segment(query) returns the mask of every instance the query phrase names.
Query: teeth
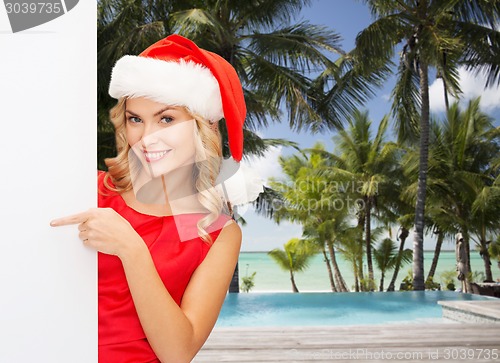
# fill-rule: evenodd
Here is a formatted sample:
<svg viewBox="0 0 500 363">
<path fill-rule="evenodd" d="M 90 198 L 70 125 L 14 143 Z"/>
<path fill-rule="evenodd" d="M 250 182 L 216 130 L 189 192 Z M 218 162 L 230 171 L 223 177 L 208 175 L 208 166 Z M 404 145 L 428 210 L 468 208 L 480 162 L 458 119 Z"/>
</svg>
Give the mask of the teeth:
<svg viewBox="0 0 500 363">
<path fill-rule="evenodd" d="M 168 151 L 163 151 L 159 152 L 146 152 L 144 153 L 147 159 L 152 160 L 159 159 L 165 155 Z"/>
</svg>

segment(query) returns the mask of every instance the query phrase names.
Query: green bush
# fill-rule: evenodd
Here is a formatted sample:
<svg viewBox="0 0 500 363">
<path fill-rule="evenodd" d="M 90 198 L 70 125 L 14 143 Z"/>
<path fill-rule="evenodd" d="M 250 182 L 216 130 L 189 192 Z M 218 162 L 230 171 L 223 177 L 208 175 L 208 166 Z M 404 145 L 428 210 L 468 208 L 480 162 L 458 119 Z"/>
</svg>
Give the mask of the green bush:
<svg viewBox="0 0 500 363">
<path fill-rule="evenodd" d="M 478 271 L 474 271 L 468 274 L 468 280 L 471 282 L 479 283 L 484 281 L 486 278 L 484 272 Z"/>
<path fill-rule="evenodd" d="M 432 276 L 430 276 L 425 282 L 425 286 L 426 290 L 441 290 L 441 286 L 440 283 L 434 282 Z"/>
<path fill-rule="evenodd" d="M 444 271 L 440 276 L 445 290 L 454 291 L 456 290 L 455 284 L 455 280 L 457 273 L 455 270 Z"/>
<path fill-rule="evenodd" d="M 249 276 L 242 277 L 242 282 L 240 288 L 242 291 L 248 293 L 255 285 L 254 280 L 256 273 L 257 272 L 253 272 L 253 274 Z"/>
<path fill-rule="evenodd" d="M 409 270 L 407 274 L 403 279 L 401 284 L 400 287 L 400 291 L 413 291 L 413 275 L 412 270 Z"/>
</svg>

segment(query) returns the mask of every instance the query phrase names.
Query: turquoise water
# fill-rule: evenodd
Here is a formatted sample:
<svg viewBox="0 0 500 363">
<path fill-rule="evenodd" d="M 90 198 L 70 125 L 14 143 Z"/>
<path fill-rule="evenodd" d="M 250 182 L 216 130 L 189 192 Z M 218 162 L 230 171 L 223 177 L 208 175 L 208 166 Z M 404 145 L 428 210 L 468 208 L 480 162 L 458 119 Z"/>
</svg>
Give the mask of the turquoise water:
<svg viewBox="0 0 500 363">
<path fill-rule="evenodd" d="M 288 272 L 281 270 L 278 266 L 266 253 L 254 252 L 241 252 L 239 262 L 240 278 L 246 274 L 251 275 L 254 271 L 257 272 L 254 280 L 255 286 L 251 292 L 264 292 L 268 291 L 281 292 L 291 292 L 291 284 Z M 309 268 L 303 272 L 297 273 L 295 278 L 299 291 L 303 292 L 322 291 L 331 291 L 326 266 L 322 255 L 317 255 L 312 260 Z M 441 281 L 440 274 L 446 271 L 455 271 L 455 252 L 445 251 L 441 253 L 435 276 L 435 281 Z M 343 260 L 341 253 L 337 253 L 337 261 L 341 272 L 349 288 L 354 285 L 354 277 L 349 264 Z M 471 250 L 471 263 L 473 271 L 480 271 L 484 273 L 484 265 L 482 260 L 477 252 Z M 402 267 L 398 275 L 398 279 L 396 285 L 396 289 L 399 289 L 401 280 L 405 277 L 411 268 L 411 263 Z M 433 252 L 424 252 L 424 260 L 425 276 L 426 276 L 432 262 Z M 495 280 L 500 276 L 500 271 L 494 262 L 492 266 L 493 276 Z M 374 267 L 377 290 L 379 285 L 380 274 L 378 270 Z M 390 271 L 385 278 L 385 287 L 386 289 L 392 277 L 392 271 Z M 458 280 L 455 280 L 455 285 L 459 287 Z M 367 270 L 366 265 L 364 270 Z"/>
<path fill-rule="evenodd" d="M 441 300 L 486 300 L 491 298 L 475 295 L 446 291 L 413 291 L 411 292 L 339 293 L 303 293 L 299 294 L 277 293 L 228 294 L 225 301 L 216 326 L 221 327 L 240 326 L 309 326 L 378 324 L 396 322 L 416 322 L 442 318 L 441 306 L 436 303 Z"/>
</svg>

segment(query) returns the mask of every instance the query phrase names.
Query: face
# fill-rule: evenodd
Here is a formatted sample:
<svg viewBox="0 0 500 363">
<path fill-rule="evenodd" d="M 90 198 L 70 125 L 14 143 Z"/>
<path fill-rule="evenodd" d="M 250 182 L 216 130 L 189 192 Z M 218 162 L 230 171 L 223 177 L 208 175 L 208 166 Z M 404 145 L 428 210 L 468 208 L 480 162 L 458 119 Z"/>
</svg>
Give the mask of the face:
<svg viewBox="0 0 500 363">
<path fill-rule="evenodd" d="M 145 171 L 153 178 L 166 174 L 185 166 L 191 165 L 195 162 L 197 135 L 196 121 L 183 107 L 171 106 L 153 101 L 145 98 L 140 97 L 126 100 L 125 110 L 126 124 L 126 138 L 133 152 L 137 157 Z"/>
</svg>

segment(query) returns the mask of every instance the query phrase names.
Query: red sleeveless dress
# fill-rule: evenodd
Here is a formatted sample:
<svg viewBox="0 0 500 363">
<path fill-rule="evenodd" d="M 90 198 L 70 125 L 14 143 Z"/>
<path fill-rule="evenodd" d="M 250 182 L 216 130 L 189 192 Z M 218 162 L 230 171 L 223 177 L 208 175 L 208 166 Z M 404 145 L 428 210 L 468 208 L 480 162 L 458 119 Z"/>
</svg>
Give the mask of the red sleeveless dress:
<svg viewBox="0 0 500 363">
<path fill-rule="evenodd" d="M 196 231 L 196 222 L 204 215 L 200 213 L 158 217 L 140 213 L 128 206 L 120 195 L 107 189 L 103 183 L 105 172 L 98 172 L 98 207 L 113 209 L 126 219 L 143 239 L 148 247 L 157 270 L 167 290 L 179 306 L 188 283 L 193 273 L 208 253 L 210 246 L 198 237 L 188 240 L 180 240 L 178 229 L 180 224 L 184 228 L 191 228 Z M 99 363 L 136 363 L 159 362 L 147 340 L 136 311 L 120 259 L 116 256 L 98 253 L 98 345 Z M 231 217 L 222 214 L 207 230 L 214 242 L 224 225 Z"/>
</svg>

